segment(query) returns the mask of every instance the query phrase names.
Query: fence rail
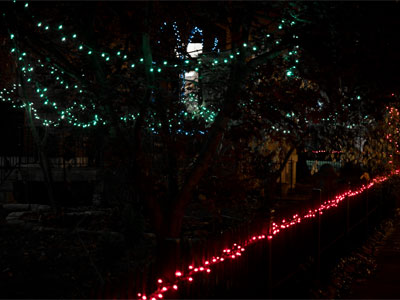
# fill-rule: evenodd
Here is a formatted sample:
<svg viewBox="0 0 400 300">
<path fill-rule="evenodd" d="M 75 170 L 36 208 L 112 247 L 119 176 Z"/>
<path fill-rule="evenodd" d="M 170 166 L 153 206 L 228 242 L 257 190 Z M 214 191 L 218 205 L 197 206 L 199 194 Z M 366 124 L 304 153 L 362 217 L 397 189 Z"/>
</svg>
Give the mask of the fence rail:
<svg viewBox="0 0 400 300">
<path fill-rule="evenodd" d="M 225 263 L 218 263 L 212 266 L 212 272 L 204 276 L 201 272 L 193 274 L 193 282 L 184 281 L 180 283 L 179 289 L 170 296 L 174 298 L 298 298 L 299 294 L 290 294 L 287 285 L 299 280 L 314 279 L 319 277 L 321 271 L 331 262 L 333 257 L 337 257 L 352 245 L 359 241 L 393 209 L 394 201 L 389 196 L 390 186 L 386 183 L 381 183 L 371 189 L 344 199 L 335 208 L 327 210 L 321 215 L 304 220 L 300 226 L 294 226 L 286 229 L 272 239 L 253 244 L 248 243 L 248 237 L 255 232 L 271 233 L 273 219 L 263 219 L 225 232 L 219 237 L 205 241 L 182 241 L 180 253 L 180 263 L 175 267 L 187 273 L 187 265 L 204 265 L 204 259 L 217 256 L 220 249 L 230 248 L 235 242 L 246 247 L 246 252 L 238 259 L 232 259 Z M 139 297 L 133 292 L 153 291 L 161 287 L 154 283 L 158 272 L 154 265 L 150 265 L 137 274 L 130 274 L 122 290 L 119 286 L 108 287 L 101 290 L 97 296 L 102 297 Z M 314 190 L 309 204 L 312 209 L 321 206 L 321 190 Z M 168 292 L 162 297 L 168 298 Z"/>
<path fill-rule="evenodd" d="M 99 147 L 90 142 L 88 136 L 81 134 L 73 134 L 70 132 L 66 131 L 59 134 L 48 133 L 47 141 L 44 150 L 46 155 L 49 159 L 50 163 L 53 167 L 75 167 L 98 166 L 97 159 L 99 155 Z M 20 164 L 32 164 L 39 163 L 39 155 L 37 147 L 34 142 L 30 128 L 25 126 L 17 128 L 17 138 L 8 145 L 6 151 L 0 151 L 0 178 L 3 178 L 10 166 L 15 166 L 17 161 Z M 42 128 L 37 128 L 38 131 L 43 130 Z"/>
<path fill-rule="evenodd" d="M 4 156 L 0 156 L 0 186 L 5 182 L 15 168 L 19 168 L 17 167 L 21 164 L 21 160 L 20 157 L 16 156 L 7 156 L 9 157 Z"/>
</svg>

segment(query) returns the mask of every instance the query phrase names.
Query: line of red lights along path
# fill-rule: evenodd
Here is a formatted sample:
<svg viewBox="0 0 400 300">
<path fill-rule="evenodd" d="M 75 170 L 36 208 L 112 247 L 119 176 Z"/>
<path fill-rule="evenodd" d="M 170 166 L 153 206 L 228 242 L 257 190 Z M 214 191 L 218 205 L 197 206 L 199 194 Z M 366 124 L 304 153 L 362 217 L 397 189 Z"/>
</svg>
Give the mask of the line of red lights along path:
<svg viewBox="0 0 400 300">
<path fill-rule="evenodd" d="M 156 300 L 164 298 L 164 293 L 173 290 L 178 290 L 179 284 L 185 281 L 189 282 L 193 282 L 193 274 L 200 273 L 208 274 L 212 271 L 212 266 L 216 264 L 221 263 L 228 260 L 240 258 L 245 251 L 245 247 L 261 241 L 265 239 L 271 240 L 282 231 L 292 226 L 300 224 L 304 219 L 315 218 L 318 214 L 322 215 L 326 210 L 337 207 L 339 203 L 348 197 L 352 197 L 358 195 L 371 188 L 375 185 L 383 182 L 387 180 L 392 176 L 400 174 L 400 169 L 392 171 L 389 175 L 376 177 L 367 185 L 363 185 L 355 191 L 350 190 L 338 195 L 332 200 L 328 200 L 323 203 L 317 208 L 309 211 L 303 215 L 295 214 L 291 217 L 282 219 L 281 221 L 272 223 L 272 227 L 269 234 L 262 234 L 252 235 L 241 245 L 235 242 L 230 249 L 223 249 L 220 256 L 214 256 L 197 266 L 191 265 L 188 266 L 186 271 L 178 270 L 175 273 L 175 280 L 171 283 L 166 282 L 162 279 L 157 280 L 158 289 L 151 294 L 147 296 L 141 293 L 137 293 L 138 299 L 145 300 Z"/>
</svg>

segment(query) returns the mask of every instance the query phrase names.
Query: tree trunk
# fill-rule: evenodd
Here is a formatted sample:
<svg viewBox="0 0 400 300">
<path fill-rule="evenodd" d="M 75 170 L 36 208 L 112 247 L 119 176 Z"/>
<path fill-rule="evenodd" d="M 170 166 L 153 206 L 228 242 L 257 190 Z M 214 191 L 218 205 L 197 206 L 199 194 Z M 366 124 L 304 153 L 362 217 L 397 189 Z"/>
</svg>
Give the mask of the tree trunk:
<svg viewBox="0 0 400 300">
<path fill-rule="evenodd" d="M 28 121 L 28 124 L 31 130 L 34 141 L 38 150 L 39 156 L 40 165 L 44 176 L 45 183 L 47 190 L 48 197 L 53 210 L 56 211 L 57 209 L 57 204 L 55 200 L 55 196 L 52 175 L 49 161 L 47 156 L 43 148 L 42 142 L 41 142 L 34 123 L 32 118 L 32 114 L 31 107 L 29 104 L 28 98 L 22 78 L 20 78 L 22 94 L 23 101 L 25 105 L 25 109 Z"/>
<path fill-rule="evenodd" d="M 240 91 L 242 84 L 248 73 L 243 60 L 238 62 L 232 69 L 230 75 L 231 81 L 225 96 L 224 106 L 216 118 L 211 128 L 209 136 L 201 150 L 197 159 L 195 162 L 193 167 L 182 187 L 171 208 L 170 215 L 165 221 L 166 221 L 164 229 L 167 230 L 166 234 L 173 238 L 179 237 L 181 230 L 185 209 L 192 196 L 193 190 L 199 183 L 211 164 L 213 159 L 222 140 L 225 131 L 236 104 L 239 100 Z"/>
</svg>

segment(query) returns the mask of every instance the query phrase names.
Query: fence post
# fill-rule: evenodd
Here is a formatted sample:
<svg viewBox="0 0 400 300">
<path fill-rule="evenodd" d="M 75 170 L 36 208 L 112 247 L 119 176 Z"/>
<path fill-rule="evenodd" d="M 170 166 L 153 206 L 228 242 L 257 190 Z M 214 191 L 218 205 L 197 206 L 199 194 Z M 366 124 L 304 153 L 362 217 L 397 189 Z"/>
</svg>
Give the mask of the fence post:
<svg viewBox="0 0 400 300">
<path fill-rule="evenodd" d="M 345 199 L 345 236 L 347 240 L 349 236 L 350 222 L 350 201 L 348 196 L 346 196 Z"/>
<path fill-rule="evenodd" d="M 270 299 L 272 294 L 272 290 L 273 286 L 272 281 L 272 240 L 267 239 L 268 245 L 268 266 L 267 285 L 267 295 L 268 299 Z"/>
<path fill-rule="evenodd" d="M 320 275 L 321 252 L 321 220 L 319 212 L 317 212 L 317 214 L 315 222 L 315 238 L 316 236 L 315 243 L 315 266 L 316 278 L 319 279 Z M 313 189 L 312 192 L 312 205 L 313 209 L 317 209 L 320 207 L 321 203 L 321 189 Z"/>
<path fill-rule="evenodd" d="M 366 189 L 365 194 L 365 199 L 366 197 L 365 204 L 365 211 L 366 209 L 365 217 L 365 221 L 366 235 L 368 235 L 369 223 L 369 191 L 370 190 Z"/>
<path fill-rule="evenodd" d="M 273 284 L 272 275 L 272 239 L 267 239 L 267 247 L 268 251 L 267 264 L 268 264 L 267 269 L 267 298 L 270 299 L 272 295 Z M 273 214 L 274 210 L 270 209 L 270 214 L 268 228 L 267 233 L 268 231 L 268 235 L 273 235 L 272 226 L 272 225 L 274 221 L 274 216 Z"/>
<path fill-rule="evenodd" d="M 384 186 L 383 184 L 380 188 L 381 192 L 380 193 L 379 202 L 379 206 L 378 213 L 379 211 L 378 218 L 380 220 L 384 219 L 383 218 L 383 202 L 384 202 L 383 200 L 385 196 L 384 190 Z"/>
</svg>

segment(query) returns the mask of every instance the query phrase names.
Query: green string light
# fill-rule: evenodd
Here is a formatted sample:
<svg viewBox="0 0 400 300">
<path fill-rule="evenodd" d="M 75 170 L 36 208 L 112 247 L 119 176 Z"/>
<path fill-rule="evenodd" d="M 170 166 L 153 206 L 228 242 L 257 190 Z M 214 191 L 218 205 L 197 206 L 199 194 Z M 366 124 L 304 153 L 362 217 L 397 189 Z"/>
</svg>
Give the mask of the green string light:
<svg viewBox="0 0 400 300">
<path fill-rule="evenodd" d="M 155 68 L 157 71 L 157 72 L 161 72 L 163 70 L 159 67 L 156 68 L 151 67 L 153 68 L 149 68 L 150 72 L 154 72 Z M 215 115 L 214 117 L 210 112 L 210 114 L 206 119 L 210 121 L 210 120 L 214 120 Z M 104 57 L 106 61 L 110 61 L 110 56 L 106 55 L 102 55 L 102 57 Z M 188 60 L 184 60 L 184 64 L 188 65 L 191 61 L 187 59 Z M 82 43 L 78 48 L 79 50 L 83 50 L 84 46 Z M 217 59 L 213 60 L 213 64 L 218 64 L 219 60 Z M 90 56 L 93 52 L 94 51 L 90 50 L 86 53 Z M 289 70 L 287 75 L 293 75 L 293 71 Z M 168 61 L 163 61 L 163 65 L 166 66 L 168 65 Z M 255 51 L 258 49 L 255 45 L 251 48 Z M 232 53 L 229 57 L 230 59 L 234 59 L 234 55 Z M 90 126 L 90 124 L 83 124 L 82 127 L 86 127 Z M 226 59 L 223 59 L 224 63 L 228 63 L 228 59 L 224 58 Z M 40 22 L 41 23 L 37 23 L 38 27 L 42 27 L 42 23 Z M 74 34 L 71 37 L 75 39 L 78 35 Z M 58 30 L 60 30 L 63 28 L 62 25 L 59 25 Z M 118 50 L 117 55 L 118 56 L 122 55 L 120 50 L 119 52 Z M 131 63 L 131 68 L 135 67 L 135 63 Z M 200 65 L 203 63 L 199 60 L 196 61 Z M 49 26 L 45 26 L 45 30 L 49 30 Z M 240 55 L 240 51 L 236 51 L 236 55 Z M 205 114 L 203 110 L 201 110 L 201 115 L 205 115 Z M 60 39 L 65 42 L 66 38 L 64 37 Z M 127 55 L 124 55 L 123 58 L 127 60 Z M 198 72 L 200 68 L 195 68 L 195 71 Z M 178 67 L 178 65 L 174 63 L 173 67 Z M 68 85 L 65 85 L 64 89 L 68 89 Z M 246 43 L 242 46 L 246 47 L 248 46 Z M 139 62 L 143 62 L 143 58 L 141 58 Z M 14 48 L 10 51 L 15 52 L 15 48 Z M 79 123 L 75 122 L 74 122 L 78 127 Z M 60 84 L 64 84 L 64 81 L 61 81 Z M 53 107 L 57 107 L 55 103 L 54 103 Z M 48 120 L 44 123 L 49 124 Z M 80 88 L 79 92 L 82 93 L 82 91 Z M 32 80 L 28 77 L 28 81 Z M 74 86 L 75 90 L 78 87 Z M 279 41 L 277 41 L 278 45 Z M 155 64 L 156 66 L 156 63 L 152 63 Z M 104 51 L 103 54 L 105 54 Z M 298 60 L 295 61 L 298 62 Z M 103 124 L 105 123 L 104 121 Z"/>
</svg>

